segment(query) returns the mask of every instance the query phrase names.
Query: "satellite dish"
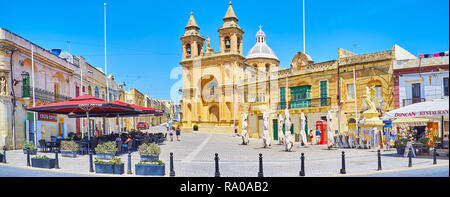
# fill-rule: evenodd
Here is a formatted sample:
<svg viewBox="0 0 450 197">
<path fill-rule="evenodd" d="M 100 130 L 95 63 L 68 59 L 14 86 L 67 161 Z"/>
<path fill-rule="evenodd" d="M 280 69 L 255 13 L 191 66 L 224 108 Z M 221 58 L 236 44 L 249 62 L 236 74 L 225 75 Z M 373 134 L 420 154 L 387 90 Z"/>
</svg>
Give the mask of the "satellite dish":
<svg viewBox="0 0 450 197">
<path fill-rule="evenodd" d="M 69 53 L 65 51 L 64 51 L 60 53 L 59 56 L 59 57 L 64 59 L 69 62 L 73 64 L 73 56 Z"/>
</svg>

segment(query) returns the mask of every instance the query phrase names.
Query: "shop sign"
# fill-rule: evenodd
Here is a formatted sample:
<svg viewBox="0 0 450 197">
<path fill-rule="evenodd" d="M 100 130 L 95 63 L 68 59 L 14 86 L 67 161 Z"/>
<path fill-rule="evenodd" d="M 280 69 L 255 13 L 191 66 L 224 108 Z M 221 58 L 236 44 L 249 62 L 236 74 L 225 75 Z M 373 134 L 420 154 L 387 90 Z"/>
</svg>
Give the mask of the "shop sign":
<svg viewBox="0 0 450 197">
<path fill-rule="evenodd" d="M 43 121 L 57 122 L 57 116 L 56 114 L 44 113 L 38 113 L 38 120 Z"/>
</svg>

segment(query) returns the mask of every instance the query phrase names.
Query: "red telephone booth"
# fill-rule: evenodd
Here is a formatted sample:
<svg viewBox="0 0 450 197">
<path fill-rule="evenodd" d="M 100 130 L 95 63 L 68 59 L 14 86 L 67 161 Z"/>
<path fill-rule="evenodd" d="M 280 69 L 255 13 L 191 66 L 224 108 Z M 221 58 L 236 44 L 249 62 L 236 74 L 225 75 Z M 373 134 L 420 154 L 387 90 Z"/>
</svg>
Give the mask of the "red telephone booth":
<svg viewBox="0 0 450 197">
<path fill-rule="evenodd" d="M 316 130 L 319 130 L 321 133 L 321 137 L 320 144 L 327 144 L 327 121 L 323 120 L 320 120 L 316 122 Z"/>
</svg>

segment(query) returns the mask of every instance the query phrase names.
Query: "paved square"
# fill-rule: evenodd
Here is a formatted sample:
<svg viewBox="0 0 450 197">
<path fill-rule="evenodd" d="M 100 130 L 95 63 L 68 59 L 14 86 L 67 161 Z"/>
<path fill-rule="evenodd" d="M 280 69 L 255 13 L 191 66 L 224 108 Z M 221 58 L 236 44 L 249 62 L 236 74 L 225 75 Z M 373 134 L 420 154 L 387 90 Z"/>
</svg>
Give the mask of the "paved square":
<svg viewBox="0 0 450 197">
<path fill-rule="evenodd" d="M 173 151 L 174 159 L 174 170 L 177 177 L 213 177 L 215 173 L 214 155 L 218 152 L 220 175 L 224 177 L 258 177 L 259 165 L 259 153 L 263 153 L 263 172 L 265 177 L 298 177 L 300 169 L 300 156 L 303 152 L 305 156 L 305 176 L 340 176 L 341 162 L 341 152 L 345 150 L 346 174 L 354 174 L 372 172 L 376 172 L 378 166 L 377 161 L 377 153 L 375 149 L 339 149 L 327 150 L 326 145 L 315 145 L 302 148 L 296 143 L 292 152 L 284 152 L 284 145 L 278 145 L 276 141 L 272 143 L 271 147 L 266 149 L 262 147 L 262 139 L 250 139 L 249 145 L 241 145 L 241 138 L 230 135 L 191 132 L 193 133 L 181 133 L 181 141 L 172 141 L 168 140 L 161 144 L 161 151 L 160 158 L 166 165 L 166 176 L 169 176 L 170 164 L 169 154 Z M 60 169 L 52 170 L 59 172 L 77 173 L 85 175 L 95 175 L 89 172 L 89 155 L 79 155 L 75 158 L 67 158 L 60 155 L 59 160 Z M 382 150 L 382 170 L 408 169 L 408 158 L 397 156 L 395 148 L 388 151 Z M 8 166 L 26 168 L 26 156 L 21 149 L 7 152 L 7 164 L 0 164 Z M 432 156 L 426 155 L 411 159 L 414 167 L 432 166 Z M 132 172 L 134 172 L 134 164 L 138 163 L 140 159 L 138 152 L 132 152 Z M 119 156 L 125 164 L 125 172 L 124 176 L 137 176 L 125 174 L 128 167 L 128 154 Z M 448 157 L 438 157 L 438 165 L 449 165 Z M 38 152 L 39 155 L 46 155 L 54 159 L 56 154 Z M 165 127 L 153 128 L 165 132 Z M 94 174 L 101 176 L 103 174 Z"/>
</svg>

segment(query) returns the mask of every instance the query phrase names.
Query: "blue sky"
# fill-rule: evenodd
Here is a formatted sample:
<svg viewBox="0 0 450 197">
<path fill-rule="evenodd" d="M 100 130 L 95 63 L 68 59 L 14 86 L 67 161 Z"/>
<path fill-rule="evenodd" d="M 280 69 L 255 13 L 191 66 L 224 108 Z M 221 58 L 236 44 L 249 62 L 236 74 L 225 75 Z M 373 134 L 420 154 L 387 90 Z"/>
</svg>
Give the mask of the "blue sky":
<svg viewBox="0 0 450 197">
<path fill-rule="evenodd" d="M 182 79 L 180 74 L 177 79 L 170 79 L 170 70 L 180 66 L 181 54 L 181 43 L 180 38 L 184 32 L 184 28 L 192 11 L 203 36 L 210 36 L 212 49 L 219 50 L 218 29 L 223 23 L 222 19 L 228 7 L 229 0 L 185 0 L 159 1 L 107 0 L 107 30 L 108 72 L 114 74 L 118 83 L 126 82 L 127 88 L 134 87 L 153 98 L 170 99 L 170 87 Z M 306 51 L 315 62 L 327 61 L 337 58 L 337 49 L 342 48 L 361 54 L 389 50 L 397 44 L 414 54 L 443 52 L 449 49 L 449 0 L 422 1 L 412 0 L 350 0 L 330 1 L 306 0 Z M 92 66 L 104 68 L 103 6 L 104 0 L 67 0 L 63 1 L 53 0 L 0 0 L 1 9 L 0 27 L 5 28 L 47 49 L 58 48 L 69 51 L 67 41 L 71 43 L 71 54 L 83 56 Z M 233 0 L 233 7 L 244 33 L 244 56 L 255 43 L 255 35 L 261 25 L 266 35 L 267 43 L 274 51 L 280 60 L 281 67 L 288 67 L 294 55 L 302 50 L 302 0 Z"/>
</svg>

